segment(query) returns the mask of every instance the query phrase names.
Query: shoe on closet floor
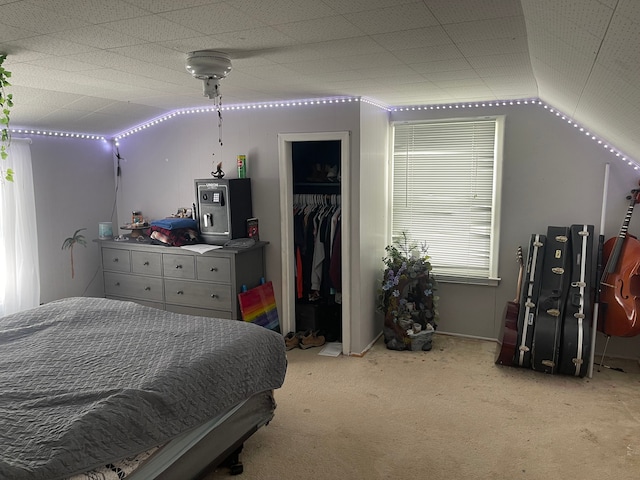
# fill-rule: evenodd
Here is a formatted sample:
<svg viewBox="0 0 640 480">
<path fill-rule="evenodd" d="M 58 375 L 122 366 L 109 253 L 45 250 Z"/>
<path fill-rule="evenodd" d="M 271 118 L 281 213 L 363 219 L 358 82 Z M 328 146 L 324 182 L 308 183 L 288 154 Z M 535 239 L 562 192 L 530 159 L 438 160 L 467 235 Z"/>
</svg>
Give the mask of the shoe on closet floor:
<svg viewBox="0 0 640 480">
<path fill-rule="evenodd" d="M 314 347 L 319 347 L 324 345 L 326 341 L 324 336 L 317 334 L 320 332 L 309 332 L 304 334 L 301 339 L 299 345 L 301 349 L 306 349 Z"/>
<path fill-rule="evenodd" d="M 299 335 L 292 332 L 289 332 L 285 337 L 285 343 L 286 349 L 287 351 L 299 347 L 300 342 L 300 338 Z"/>
</svg>

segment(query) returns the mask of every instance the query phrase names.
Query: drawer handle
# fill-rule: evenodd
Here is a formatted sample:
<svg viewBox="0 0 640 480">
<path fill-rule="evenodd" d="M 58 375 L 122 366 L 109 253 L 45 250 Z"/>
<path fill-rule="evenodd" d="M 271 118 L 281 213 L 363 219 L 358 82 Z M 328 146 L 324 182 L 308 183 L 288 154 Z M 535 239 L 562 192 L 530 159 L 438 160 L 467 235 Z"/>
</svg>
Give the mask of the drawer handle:
<svg viewBox="0 0 640 480">
<path fill-rule="evenodd" d="M 143 265 L 145 266 L 149 266 L 149 261 L 145 261 Z"/>
<path fill-rule="evenodd" d="M 211 295 L 210 293 L 210 297 L 213 299 L 217 298 L 218 296 L 216 294 L 212 293 Z"/>
<path fill-rule="evenodd" d="M 116 263 L 120 260 L 118 259 L 117 257 L 113 259 L 113 262 Z"/>
<path fill-rule="evenodd" d="M 218 268 L 216 267 L 212 267 L 210 270 L 210 271 L 215 272 L 219 271 L 218 270 Z"/>
<path fill-rule="evenodd" d="M 182 290 L 178 290 L 176 293 L 179 295 L 183 295 L 184 293 Z"/>
<path fill-rule="evenodd" d="M 143 289 L 146 291 L 150 291 L 151 289 L 151 287 L 149 286 L 147 286 Z"/>
<path fill-rule="evenodd" d="M 179 269 L 183 268 L 181 267 L 183 266 L 179 264 L 174 268 Z"/>
</svg>

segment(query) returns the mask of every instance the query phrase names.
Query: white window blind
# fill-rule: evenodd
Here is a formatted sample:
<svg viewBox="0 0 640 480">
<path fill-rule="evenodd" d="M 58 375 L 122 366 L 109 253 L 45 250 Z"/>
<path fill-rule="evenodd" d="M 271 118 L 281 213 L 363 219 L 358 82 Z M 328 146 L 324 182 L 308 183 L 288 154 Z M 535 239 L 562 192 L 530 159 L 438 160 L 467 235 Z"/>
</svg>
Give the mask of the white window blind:
<svg viewBox="0 0 640 480">
<path fill-rule="evenodd" d="M 497 118 L 420 123 L 398 123 L 394 125 L 392 215 L 392 235 L 395 242 L 405 231 L 410 240 L 417 243 L 426 242 L 435 274 L 444 279 L 484 280 L 495 279 L 497 275 L 497 257 L 498 193 L 496 187 L 500 164 L 501 136 Z"/>
</svg>

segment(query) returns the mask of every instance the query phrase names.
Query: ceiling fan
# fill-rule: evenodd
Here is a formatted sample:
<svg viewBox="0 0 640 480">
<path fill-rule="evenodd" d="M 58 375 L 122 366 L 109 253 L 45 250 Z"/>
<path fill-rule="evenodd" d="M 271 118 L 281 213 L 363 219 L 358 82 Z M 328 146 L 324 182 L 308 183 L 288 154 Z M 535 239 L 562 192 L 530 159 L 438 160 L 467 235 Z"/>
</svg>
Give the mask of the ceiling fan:
<svg viewBox="0 0 640 480">
<path fill-rule="evenodd" d="M 203 81 L 203 89 L 204 95 L 211 99 L 216 99 L 220 97 L 220 80 L 225 77 L 230 73 L 232 68 L 230 56 L 226 53 L 219 51 L 210 49 L 188 52 L 186 60 L 186 69 L 194 77 Z"/>
</svg>

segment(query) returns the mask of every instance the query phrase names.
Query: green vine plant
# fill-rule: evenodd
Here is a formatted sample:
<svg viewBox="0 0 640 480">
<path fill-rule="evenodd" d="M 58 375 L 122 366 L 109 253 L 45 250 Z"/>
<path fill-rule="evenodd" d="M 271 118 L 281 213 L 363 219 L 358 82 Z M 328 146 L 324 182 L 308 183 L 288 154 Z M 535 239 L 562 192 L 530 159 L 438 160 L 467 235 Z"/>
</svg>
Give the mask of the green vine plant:
<svg viewBox="0 0 640 480">
<path fill-rule="evenodd" d="M 10 116 L 10 110 L 13 106 L 13 98 L 12 94 L 7 94 L 4 88 L 12 85 L 8 80 L 11 76 L 11 72 L 5 69 L 3 65 L 6 58 L 6 54 L 0 54 L 0 107 L 1 111 L 0 116 L 0 158 L 5 161 L 8 156 L 8 151 L 11 141 L 11 133 L 9 128 Z M 0 165 L 0 177 L 9 181 L 13 181 L 14 171 L 10 168 L 5 169 Z"/>
</svg>

